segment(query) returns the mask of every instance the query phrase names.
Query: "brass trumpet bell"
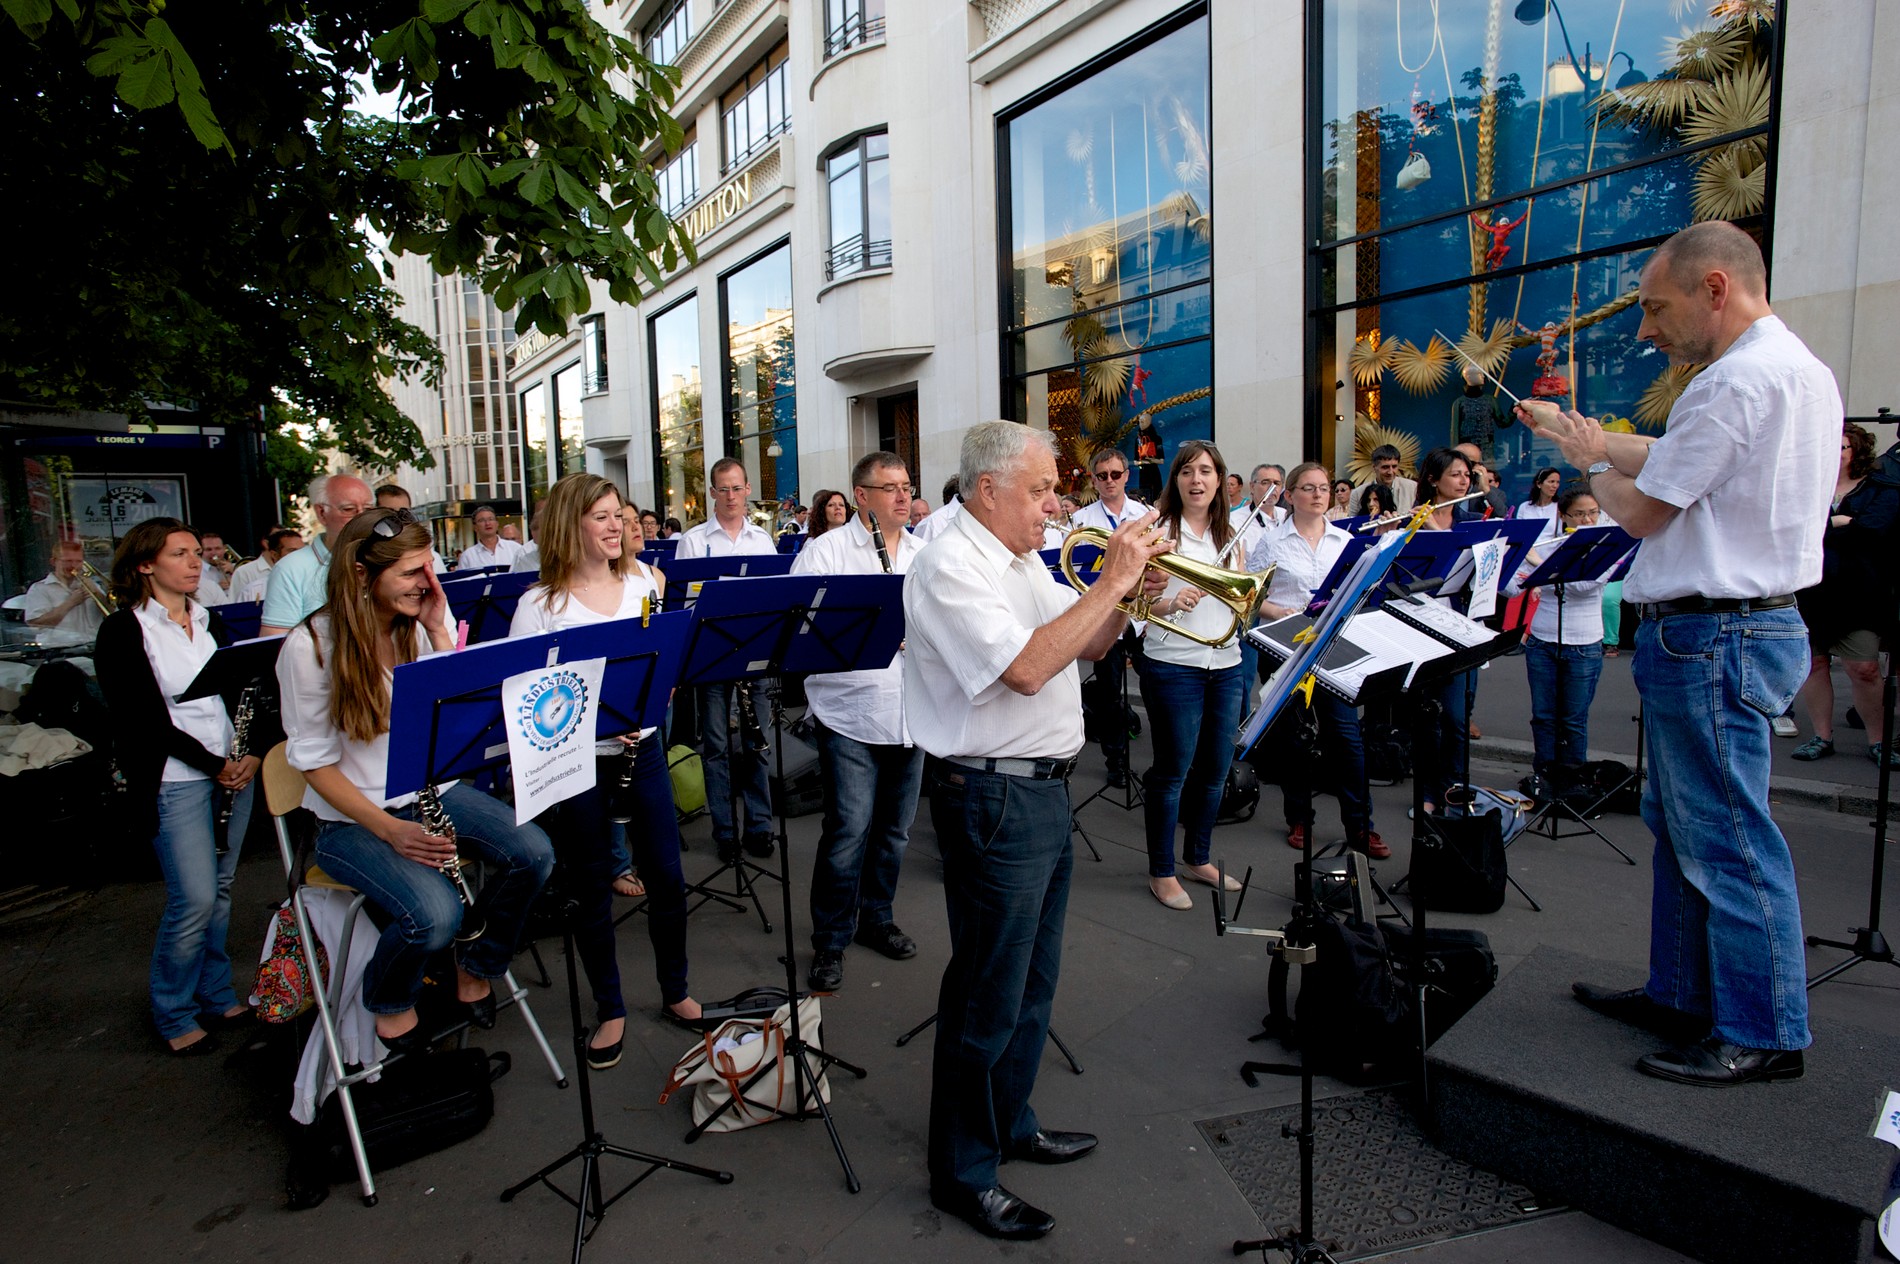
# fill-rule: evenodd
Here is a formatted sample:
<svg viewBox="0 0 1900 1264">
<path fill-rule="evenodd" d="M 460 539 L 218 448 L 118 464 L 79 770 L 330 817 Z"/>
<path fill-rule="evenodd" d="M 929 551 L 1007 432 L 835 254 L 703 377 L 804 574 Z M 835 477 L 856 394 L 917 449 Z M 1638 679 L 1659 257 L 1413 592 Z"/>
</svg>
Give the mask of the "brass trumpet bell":
<svg viewBox="0 0 1900 1264">
<path fill-rule="evenodd" d="M 1134 620 L 1152 622 L 1169 632 L 1206 646 L 1221 647 L 1236 638 L 1254 619 L 1277 567 L 1271 564 L 1259 574 L 1233 570 L 1186 558 L 1171 552 L 1153 558 L 1149 566 L 1198 589 L 1230 609 L 1231 623 L 1221 636 L 1209 638 L 1151 614 L 1152 600 L 1145 596 L 1118 602 L 1116 606 Z M 1061 573 L 1077 591 L 1087 591 L 1088 585 L 1077 573 L 1070 555 L 1079 543 L 1105 548 L 1111 534 L 1099 527 L 1086 526 L 1073 529 L 1063 541 L 1060 558 Z"/>
</svg>

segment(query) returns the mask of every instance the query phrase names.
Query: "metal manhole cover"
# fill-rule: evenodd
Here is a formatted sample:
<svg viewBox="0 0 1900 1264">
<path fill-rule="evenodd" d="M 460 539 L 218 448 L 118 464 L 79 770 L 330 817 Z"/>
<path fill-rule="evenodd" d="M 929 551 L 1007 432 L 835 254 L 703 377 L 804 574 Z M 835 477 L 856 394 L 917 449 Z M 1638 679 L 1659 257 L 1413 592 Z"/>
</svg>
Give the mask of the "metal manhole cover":
<svg viewBox="0 0 1900 1264">
<path fill-rule="evenodd" d="M 1394 1090 L 1377 1090 L 1315 1101 L 1314 1233 L 1340 1259 L 1361 1258 L 1525 1222 L 1564 1209 L 1545 1205 L 1531 1191 L 1441 1153 L 1424 1137 L 1404 1099 Z M 1300 1214 L 1298 1144 L 1281 1130 L 1299 1123 L 1300 1107 L 1296 1104 L 1201 1121 L 1196 1126 L 1268 1232 L 1277 1235 L 1296 1225 Z"/>
</svg>

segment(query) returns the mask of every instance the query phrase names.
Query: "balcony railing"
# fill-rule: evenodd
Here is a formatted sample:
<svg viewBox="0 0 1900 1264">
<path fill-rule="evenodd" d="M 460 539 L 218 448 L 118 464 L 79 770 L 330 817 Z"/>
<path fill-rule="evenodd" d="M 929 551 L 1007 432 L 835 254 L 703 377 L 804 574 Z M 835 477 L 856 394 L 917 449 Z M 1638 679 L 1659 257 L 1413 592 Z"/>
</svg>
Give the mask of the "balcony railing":
<svg viewBox="0 0 1900 1264">
<path fill-rule="evenodd" d="M 827 254 L 826 277 L 828 281 L 864 270 L 888 268 L 892 265 L 892 244 L 890 240 L 867 241 L 860 235 L 830 246 Z"/>
<path fill-rule="evenodd" d="M 885 19 L 881 16 L 866 18 L 862 12 L 848 14 L 840 24 L 826 33 L 825 42 L 825 57 L 831 58 L 851 48 L 883 38 L 885 30 Z"/>
</svg>

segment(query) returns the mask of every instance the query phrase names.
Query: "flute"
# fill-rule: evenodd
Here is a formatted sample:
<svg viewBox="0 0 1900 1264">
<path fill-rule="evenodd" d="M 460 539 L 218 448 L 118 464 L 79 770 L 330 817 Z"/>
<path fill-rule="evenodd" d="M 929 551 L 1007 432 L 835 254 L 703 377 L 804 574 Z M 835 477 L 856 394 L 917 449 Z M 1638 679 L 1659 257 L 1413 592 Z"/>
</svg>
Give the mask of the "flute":
<svg viewBox="0 0 1900 1264">
<path fill-rule="evenodd" d="M 1358 532 L 1364 532 L 1376 529 L 1382 526 L 1407 520 L 1419 512 L 1418 508 L 1396 512 L 1365 522 L 1354 529 Z M 1469 500 L 1480 499 L 1489 493 L 1483 492 L 1472 492 L 1463 497 L 1441 502 L 1432 502 L 1423 507 L 1429 512 L 1434 512 Z"/>
</svg>

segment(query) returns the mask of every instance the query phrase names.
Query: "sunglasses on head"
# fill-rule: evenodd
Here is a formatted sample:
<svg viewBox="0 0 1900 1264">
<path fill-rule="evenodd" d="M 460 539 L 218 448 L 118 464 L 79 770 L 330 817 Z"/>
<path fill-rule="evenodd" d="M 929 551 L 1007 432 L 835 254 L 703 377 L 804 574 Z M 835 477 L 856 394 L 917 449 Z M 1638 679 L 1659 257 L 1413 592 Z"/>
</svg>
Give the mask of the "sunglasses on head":
<svg viewBox="0 0 1900 1264">
<path fill-rule="evenodd" d="M 378 520 L 372 526 L 371 531 L 374 536 L 384 539 L 391 539 L 400 534 L 403 529 L 411 525 L 422 525 L 420 520 L 408 508 L 389 511 L 388 516 Z"/>
</svg>

